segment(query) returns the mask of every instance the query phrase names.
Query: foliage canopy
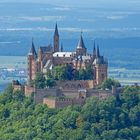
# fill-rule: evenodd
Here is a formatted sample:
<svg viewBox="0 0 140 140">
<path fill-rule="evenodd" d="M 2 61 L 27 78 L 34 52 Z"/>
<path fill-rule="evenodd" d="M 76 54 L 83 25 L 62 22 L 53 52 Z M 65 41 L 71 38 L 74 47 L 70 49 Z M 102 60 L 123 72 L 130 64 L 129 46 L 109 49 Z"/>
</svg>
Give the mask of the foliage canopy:
<svg viewBox="0 0 140 140">
<path fill-rule="evenodd" d="M 0 96 L 0 140 L 32 140 L 30 139 L 37 140 L 63 140 L 67 139 L 76 140 L 102 140 L 100 139 L 107 140 L 126 140 L 128 139 L 139 140 L 140 138 L 140 87 L 126 87 L 123 93 L 115 97 L 113 96 L 105 100 L 100 100 L 94 97 L 87 99 L 85 106 L 70 106 L 63 109 L 49 109 L 46 105 L 38 104 L 34 104 L 33 97 L 25 97 L 22 91 L 13 92 L 10 85 Z"/>
</svg>

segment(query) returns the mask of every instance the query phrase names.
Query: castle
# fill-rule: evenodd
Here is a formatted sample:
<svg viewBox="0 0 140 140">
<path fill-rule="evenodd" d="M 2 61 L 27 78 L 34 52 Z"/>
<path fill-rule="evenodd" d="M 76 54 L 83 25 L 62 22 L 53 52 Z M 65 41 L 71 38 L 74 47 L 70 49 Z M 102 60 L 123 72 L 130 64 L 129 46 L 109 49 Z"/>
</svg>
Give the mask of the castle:
<svg viewBox="0 0 140 140">
<path fill-rule="evenodd" d="M 93 53 L 88 55 L 86 46 L 85 46 L 83 38 L 82 33 L 81 34 L 78 44 L 74 52 L 65 52 L 63 46 L 60 47 L 60 45 L 59 34 L 57 25 L 56 23 L 53 39 L 53 46 L 50 45 L 42 47 L 39 47 L 38 53 L 36 52 L 34 43 L 32 40 L 32 45 L 30 50 L 28 54 L 28 83 L 29 85 L 31 81 L 35 79 L 36 73 L 41 72 L 45 73 L 49 70 L 52 70 L 55 66 L 63 64 L 71 64 L 74 70 L 75 69 L 77 70 L 82 69 L 86 69 L 86 65 L 88 64 L 88 65 L 92 66 L 93 70 L 93 77 L 92 82 L 93 80 L 93 86 L 96 86 L 100 84 L 107 78 L 107 74 L 108 64 L 107 60 L 102 56 L 100 54 L 99 46 L 96 47 L 94 42 Z"/>
<path fill-rule="evenodd" d="M 99 46 L 96 47 L 95 42 L 94 43 L 93 52 L 90 54 L 88 54 L 87 49 L 84 43 L 83 37 L 81 32 L 79 41 L 75 51 L 71 52 L 65 52 L 63 46 L 60 47 L 59 44 L 60 44 L 59 35 L 57 24 L 56 23 L 53 39 L 53 46 L 51 45 L 40 47 L 39 48 L 38 52 L 36 52 L 35 46 L 33 40 L 32 41 L 32 45 L 27 57 L 28 65 L 28 76 L 27 83 L 25 86 L 24 91 L 26 96 L 28 96 L 32 94 L 30 93 L 34 93 L 34 99 L 36 103 L 43 103 L 48 105 L 48 107 L 53 108 L 66 107 L 64 106 L 79 104 L 79 105 L 83 105 L 85 101 L 86 97 L 95 96 L 99 97 L 100 98 L 105 98 L 111 95 L 114 95 L 115 91 L 114 89 L 111 91 L 106 91 L 102 90 L 102 91 L 94 89 L 94 88 L 102 83 L 107 77 L 108 61 L 102 56 L 100 54 Z M 56 80 L 56 86 L 51 88 L 47 88 L 39 89 L 34 86 L 31 86 L 32 81 L 35 79 L 37 73 L 46 73 L 49 71 L 53 71 L 53 67 L 54 68 L 61 65 L 69 65 L 71 66 L 73 70 L 85 70 L 87 69 L 87 65 L 91 67 L 91 70 L 93 74 L 91 78 L 89 79 L 83 80 Z M 14 83 L 15 90 L 20 89 L 21 86 Z"/>
</svg>

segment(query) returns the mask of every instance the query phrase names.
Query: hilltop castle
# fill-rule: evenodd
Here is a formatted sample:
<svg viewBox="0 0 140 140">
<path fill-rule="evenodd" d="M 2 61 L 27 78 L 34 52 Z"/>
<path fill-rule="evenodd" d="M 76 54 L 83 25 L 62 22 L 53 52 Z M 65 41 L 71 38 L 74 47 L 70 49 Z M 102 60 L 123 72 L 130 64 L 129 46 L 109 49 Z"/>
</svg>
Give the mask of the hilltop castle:
<svg viewBox="0 0 140 140">
<path fill-rule="evenodd" d="M 60 47 L 60 45 L 59 34 L 57 25 L 56 23 L 53 39 L 53 46 L 50 45 L 42 47 L 39 47 L 38 53 L 36 52 L 34 43 L 32 40 L 32 45 L 30 50 L 28 54 L 28 85 L 33 79 L 34 81 L 36 73 L 41 72 L 46 73 L 48 69 L 49 70 L 52 70 L 55 66 L 63 64 L 71 64 L 73 68 L 77 70 L 81 69 L 85 69 L 87 64 L 91 66 L 92 66 L 94 75 L 92 81 L 94 86 L 101 84 L 107 77 L 108 62 L 106 61 L 104 57 L 100 55 L 100 53 L 99 46 L 96 47 L 95 42 L 94 45 L 92 54 L 89 54 L 88 55 L 86 46 L 85 46 L 82 34 L 82 32 L 77 46 L 75 49 L 75 51 L 71 52 L 65 52 L 63 46 Z"/>
<path fill-rule="evenodd" d="M 34 99 L 35 103 L 40 103 L 47 104 L 48 107 L 53 108 L 65 107 L 71 105 L 76 105 L 74 104 L 82 105 L 85 103 L 85 99 L 88 97 L 95 96 L 101 98 L 99 99 L 104 99 L 108 97 L 109 96 L 115 95 L 116 91 L 115 87 L 112 88 L 112 90 L 99 90 L 95 88 L 96 86 L 101 84 L 107 77 L 108 62 L 106 61 L 104 57 L 100 55 L 99 45 L 97 48 L 94 41 L 93 53 L 89 54 L 87 53 L 87 49 L 84 43 L 82 32 L 78 43 L 78 44 L 74 52 L 65 52 L 63 46 L 59 47 L 60 42 L 59 39 L 59 34 L 57 25 L 56 23 L 53 39 L 53 46 L 50 45 L 42 47 L 39 47 L 38 54 L 36 51 L 35 46 L 33 41 L 32 40 L 32 45 L 27 57 L 28 59 L 28 79 L 27 84 L 23 86 L 18 82 L 14 81 L 13 83 L 13 87 L 14 91 L 23 89 L 25 93 L 25 96 L 30 96 L 33 92 L 34 96 Z M 55 79 L 56 83 L 57 84 L 53 87 L 49 88 L 48 87 L 42 88 L 38 88 L 34 86 L 31 86 L 32 81 L 35 79 L 37 73 L 47 73 L 48 71 L 53 73 L 54 68 L 61 65 L 64 66 L 69 66 L 73 69 L 72 70 L 80 72 L 80 70 L 86 70 L 89 68 L 86 66 L 90 66 L 90 72 L 92 73 L 90 78 L 86 79 L 82 79 L 62 80 Z M 88 75 L 88 73 L 85 74 Z"/>
</svg>

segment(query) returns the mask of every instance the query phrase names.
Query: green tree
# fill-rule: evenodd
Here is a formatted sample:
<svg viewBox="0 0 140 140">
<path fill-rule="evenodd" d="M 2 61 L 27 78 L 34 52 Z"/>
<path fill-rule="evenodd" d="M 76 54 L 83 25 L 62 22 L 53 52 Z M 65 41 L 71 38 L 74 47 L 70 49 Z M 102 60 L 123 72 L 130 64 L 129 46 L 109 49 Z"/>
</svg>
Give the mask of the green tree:
<svg viewBox="0 0 140 140">
<path fill-rule="evenodd" d="M 102 83 L 101 87 L 104 89 L 106 89 L 106 88 L 111 90 L 112 88 L 112 86 L 119 87 L 121 86 L 119 82 L 120 81 L 118 81 L 114 79 L 109 78 L 107 79 Z"/>
<path fill-rule="evenodd" d="M 35 87 L 39 88 L 39 89 L 47 87 L 46 86 L 46 79 L 43 73 L 39 72 L 41 73 L 37 73 L 35 78 L 34 83 Z"/>
<path fill-rule="evenodd" d="M 55 80 L 66 80 L 66 69 L 65 65 L 60 65 L 53 68 L 53 76 Z"/>
<path fill-rule="evenodd" d="M 46 81 L 46 86 L 48 87 L 52 87 L 56 86 L 56 84 L 55 80 L 51 78 L 47 78 Z"/>
</svg>

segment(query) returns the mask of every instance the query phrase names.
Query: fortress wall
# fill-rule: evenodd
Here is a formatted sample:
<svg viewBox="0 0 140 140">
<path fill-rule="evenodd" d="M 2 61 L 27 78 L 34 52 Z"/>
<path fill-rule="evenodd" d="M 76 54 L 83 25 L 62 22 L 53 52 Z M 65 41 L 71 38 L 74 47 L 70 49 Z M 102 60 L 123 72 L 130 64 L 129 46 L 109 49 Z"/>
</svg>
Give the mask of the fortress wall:
<svg viewBox="0 0 140 140">
<path fill-rule="evenodd" d="M 110 96 L 113 96 L 115 94 L 111 92 L 113 91 L 111 90 L 99 90 L 95 89 L 91 89 L 87 91 L 88 93 L 88 97 L 95 96 L 100 97 L 98 98 L 104 99 Z"/>
<path fill-rule="evenodd" d="M 77 105 L 75 104 L 83 105 L 85 103 L 85 99 L 80 98 L 78 99 L 54 99 L 44 98 L 43 101 L 44 104 L 48 104 L 46 105 L 50 108 L 62 108 L 66 107 L 70 105 Z"/>
<path fill-rule="evenodd" d="M 94 83 L 93 80 L 77 80 L 75 81 L 57 81 L 57 86 L 62 88 L 63 90 L 67 90 L 74 89 L 72 90 L 85 89 L 89 89 L 94 87 Z"/>
<path fill-rule="evenodd" d="M 73 104 L 73 100 L 71 99 L 57 99 L 56 102 L 56 108 L 62 108 Z"/>
<path fill-rule="evenodd" d="M 56 101 L 57 100 L 53 99 L 44 98 L 43 100 L 43 104 L 48 104 L 46 105 L 50 108 L 55 108 L 56 106 Z"/>
<path fill-rule="evenodd" d="M 77 98 L 79 95 L 78 90 L 62 90 L 62 91 L 64 95 L 69 97 L 70 96 L 74 98 Z"/>
<path fill-rule="evenodd" d="M 62 94 L 60 90 L 58 89 L 51 89 L 45 88 L 47 89 L 36 89 L 35 94 L 35 99 L 36 103 L 42 103 L 43 102 L 43 98 L 45 97 L 54 96 L 52 97 L 57 97 L 61 95 Z"/>
</svg>

